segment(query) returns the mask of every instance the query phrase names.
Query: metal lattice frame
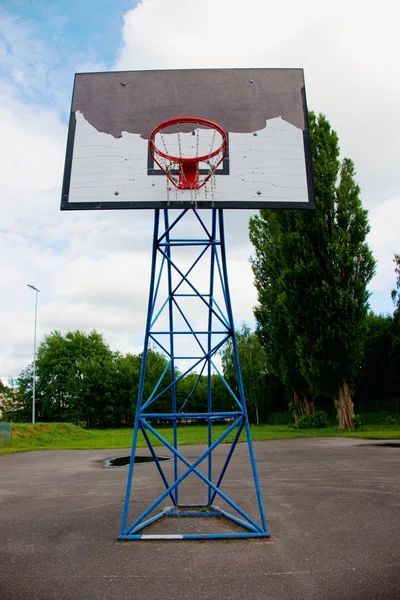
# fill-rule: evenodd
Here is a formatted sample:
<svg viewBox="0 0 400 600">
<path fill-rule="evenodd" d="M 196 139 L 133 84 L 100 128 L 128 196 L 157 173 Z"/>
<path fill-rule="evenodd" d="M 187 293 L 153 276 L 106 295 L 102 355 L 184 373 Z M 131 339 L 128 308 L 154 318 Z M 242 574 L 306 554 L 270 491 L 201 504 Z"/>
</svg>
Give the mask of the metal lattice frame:
<svg viewBox="0 0 400 600">
<path fill-rule="evenodd" d="M 269 537 L 259 483 L 240 370 L 228 281 L 225 247 L 223 210 L 212 210 L 211 228 L 207 226 L 196 209 L 185 209 L 170 223 L 168 210 L 164 210 L 163 228 L 160 222 L 160 210 L 155 211 L 150 290 L 141 373 L 131 455 L 121 529 L 119 540 L 171 539 L 207 539 L 253 537 Z M 132 524 L 128 525 L 128 515 L 134 472 L 134 463 L 139 430 L 144 437 L 166 489 Z M 259 523 L 251 517 L 221 490 L 221 484 L 239 438 L 243 430 L 246 435 L 259 515 Z M 236 530 L 231 533 L 178 534 L 146 535 L 142 530 L 164 516 L 224 516 L 242 527 L 241 531 Z M 181 421 L 188 418 L 206 420 L 208 424 L 208 446 L 199 458 L 191 464 L 178 448 L 178 426 Z M 206 372 L 208 379 L 207 407 L 203 413 L 190 412 L 190 396 L 178 407 L 176 390 L 180 380 L 191 372 L 201 375 Z M 156 344 L 167 357 L 167 365 L 149 397 L 144 397 L 145 375 L 150 344 Z M 207 487 L 207 500 L 206 504 L 184 505 L 179 504 L 179 485 L 191 474 L 195 474 Z M 228 340 L 232 344 L 239 394 L 234 393 L 215 364 L 215 356 Z M 181 306 L 181 298 L 190 296 L 200 300 L 208 313 L 208 331 L 199 331 L 192 326 L 190 317 Z M 232 397 L 235 410 L 221 412 L 213 410 L 211 380 L 213 370 L 218 374 Z M 172 237 L 175 229 L 188 212 L 193 213 L 205 235 L 202 239 Z M 173 483 L 168 481 L 152 444 L 149 434 L 154 435 L 161 444 L 171 452 L 173 457 Z M 192 280 L 193 270 L 204 257 L 210 260 L 209 289 L 207 293 L 199 291 Z M 219 475 L 213 480 L 213 450 L 231 434 L 235 435 Z M 177 356 L 175 349 L 175 335 L 188 334 L 199 350 L 199 356 Z M 199 255 L 185 272 L 174 259 L 174 250 L 178 248 L 199 247 Z M 169 443 L 153 424 L 159 419 L 171 421 L 173 426 L 173 443 Z M 171 408 L 169 413 L 152 411 L 152 407 L 165 392 L 171 395 Z M 212 442 L 212 421 L 226 419 L 230 422 L 225 432 Z M 176 360 L 191 359 L 191 365 L 180 375 L 176 370 Z M 177 310 L 187 327 L 184 332 L 177 330 L 173 320 Z M 167 311 L 168 329 L 157 331 L 157 323 Z M 172 506 L 154 515 L 154 511 L 167 497 L 172 502 Z M 162 278 L 167 278 L 168 296 L 160 303 Z M 235 514 L 222 509 L 214 504 L 216 497 L 224 501 Z M 222 291 L 224 307 L 217 302 L 214 292 L 217 284 Z M 207 476 L 200 471 L 199 466 L 203 461 L 207 461 Z M 186 294 L 180 293 L 182 283 L 191 290 Z M 186 470 L 179 476 L 178 463 L 185 465 Z M 163 381 L 168 371 L 170 378 L 169 384 Z M 202 343 L 201 338 L 206 334 L 207 344 Z M 174 276 L 178 278 L 178 284 L 173 284 Z M 198 384 L 197 378 L 192 394 Z"/>
</svg>

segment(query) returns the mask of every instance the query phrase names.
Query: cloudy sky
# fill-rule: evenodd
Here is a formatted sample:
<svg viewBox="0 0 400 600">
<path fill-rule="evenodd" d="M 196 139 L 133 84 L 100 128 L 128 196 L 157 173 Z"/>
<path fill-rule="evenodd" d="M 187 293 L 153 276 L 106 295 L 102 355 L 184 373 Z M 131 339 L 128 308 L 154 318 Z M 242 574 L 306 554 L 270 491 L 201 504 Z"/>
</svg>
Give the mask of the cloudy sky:
<svg viewBox="0 0 400 600">
<path fill-rule="evenodd" d="M 74 72 L 137 69 L 260 67 L 304 67 L 309 108 L 326 114 L 339 135 L 342 154 L 354 160 L 365 207 L 369 209 L 371 228 L 369 240 L 378 263 L 377 273 L 370 287 L 372 309 L 377 312 L 392 312 L 390 292 L 395 282 L 393 253 L 400 250 L 400 118 L 400 76 L 398 62 L 398 25 L 392 14 L 393 0 L 382 0 L 377 8 L 358 0 L 329 3 L 312 0 L 271 4 L 261 0 L 152 0 L 111 2 L 107 0 L 3 0 L 0 7 L 0 258 L 2 289 L 0 299 L 0 375 L 6 383 L 32 360 L 34 292 L 26 286 L 30 282 L 39 288 L 38 340 L 53 330 L 96 329 L 104 334 L 112 349 L 139 352 L 143 335 L 149 271 L 152 215 L 148 212 L 60 213 L 59 206 L 69 108 Z M 236 323 L 252 322 L 252 308 L 256 301 L 248 259 L 252 250 L 247 238 L 247 213 L 227 214 L 227 241 Z"/>
</svg>

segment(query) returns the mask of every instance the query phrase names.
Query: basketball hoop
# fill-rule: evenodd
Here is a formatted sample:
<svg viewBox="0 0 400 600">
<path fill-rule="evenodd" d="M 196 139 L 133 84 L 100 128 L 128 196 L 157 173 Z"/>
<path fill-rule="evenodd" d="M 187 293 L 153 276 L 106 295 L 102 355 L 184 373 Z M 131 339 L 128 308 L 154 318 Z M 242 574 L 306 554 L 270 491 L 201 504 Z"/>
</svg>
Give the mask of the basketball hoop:
<svg viewBox="0 0 400 600">
<path fill-rule="evenodd" d="M 227 134 L 219 125 L 212 121 L 196 117 L 178 117 L 161 123 L 150 133 L 149 144 L 150 155 L 174 186 L 179 189 L 197 190 L 205 185 L 215 174 L 216 170 L 226 156 L 228 145 Z"/>
</svg>

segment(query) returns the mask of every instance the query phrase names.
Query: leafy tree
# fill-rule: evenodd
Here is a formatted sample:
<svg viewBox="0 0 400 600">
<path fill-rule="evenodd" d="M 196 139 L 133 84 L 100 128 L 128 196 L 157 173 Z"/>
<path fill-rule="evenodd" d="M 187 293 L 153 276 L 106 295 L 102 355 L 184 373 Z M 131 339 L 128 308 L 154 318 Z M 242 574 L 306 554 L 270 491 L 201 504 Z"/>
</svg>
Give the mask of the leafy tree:
<svg viewBox="0 0 400 600">
<path fill-rule="evenodd" d="M 253 263 L 260 305 L 257 317 L 261 311 L 268 316 L 259 323 L 266 345 L 266 352 L 277 373 L 285 381 L 285 369 L 290 370 L 288 383 L 296 390 L 295 372 L 314 397 L 321 395 L 329 396 L 335 401 L 340 429 L 352 429 L 354 425 L 354 409 L 351 392 L 362 359 L 368 301 L 367 286 L 374 274 L 375 262 L 365 239 L 369 231 L 367 211 L 362 208 L 352 160 L 346 158 L 340 163 L 338 138 L 325 117 L 309 114 L 316 202 L 316 211 L 263 212 L 250 220 L 250 235 L 256 254 Z M 280 329 L 284 332 L 283 341 L 277 343 Z M 288 351 L 291 360 L 281 356 Z M 256 235 L 261 230 L 265 230 L 265 236 Z M 265 293 L 265 286 L 270 287 L 270 293 Z M 263 278 L 259 275 L 264 269 Z"/>
<path fill-rule="evenodd" d="M 391 377 L 393 384 L 394 391 L 393 395 L 398 397 L 400 388 L 400 310 L 397 310 L 397 313 L 394 315 L 392 333 L 392 342 L 389 357 L 389 361 Z"/>
<path fill-rule="evenodd" d="M 395 271 L 397 278 L 396 284 L 396 288 L 391 292 L 392 299 L 395 305 L 395 313 L 400 312 L 400 254 L 395 254 L 393 260 L 395 264 Z"/>
<path fill-rule="evenodd" d="M 154 391 L 156 385 L 159 383 L 157 390 L 153 395 L 155 398 L 158 394 L 162 394 L 151 406 L 151 412 L 158 412 L 162 413 L 171 411 L 172 396 L 171 389 L 164 391 L 171 384 L 171 370 L 168 366 L 168 362 L 164 355 L 158 352 L 153 348 L 149 348 L 147 355 L 146 370 L 143 393 L 143 401 L 146 401 Z M 142 352 L 139 356 L 140 365 L 142 361 Z M 175 375 L 177 378 L 178 374 L 176 371 Z"/>
<path fill-rule="evenodd" d="M 7 413 L 8 419 L 18 422 L 30 422 L 32 418 L 33 386 L 33 362 L 24 369 L 22 371 L 15 381 L 15 386 L 13 389 L 13 393 L 8 399 L 7 409 L 4 412 Z M 38 405 L 40 402 L 40 396 L 36 389 L 36 413 Z"/>
<path fill-rule="evenodd" d="M 212 394 L 213 410 L 224 411 L 229 411 L 235 409 L 235 404 L 233 399 L 231 395 L 227 389 L 224 383 L 218 374 L 213 374 L 211 378 L 211 386 Z"/>
<path fill-rule="evenodd" d="M 397 279 L 396 284 L 396 288 L 392 292 L 392 298 L 395 305 L 395 309 L 393 317 L 392 339 L 392 343 L 389 358 L 390 364 L 390 368 L 392 375 L 395 388 L 395 395 L 397 395 L 400 388 L 400 254 L 395 254 L 394 258 L 395 266 L 395 271 Z"/>
<path fill-rule="evenodd" d="M 10 386 L 5 385 L 0 379 L 0 420 L 8 421 L 25 422 L 30 421 L 32 414 L 32 390 L 27 403 L 26 398 L 19 394 L 17 389 L 12 381 Z M 30 374 L 31 379 L 30 382 L 30 391 L 32 388 L 32 364 L 27 370 Z"/>
<path fill-rule="evenodd" d="M 208 390 L 208 381 L 207 376 L 192 372 L 185 376 L 177 385 L 177 399 L 178 407 L 185 405 L 184 412 L 206 412 L 207 408 Z"/>
<path fill-rule="evenodd" d="M 249 420 L 258 424 L 262 421 L 265 421 L 268 406 L 271 402 L 271 398 L 267 394 L 267 386 L 268 374 L 266 362 L 266 355 L 263 347 L 256 333 L 252 332 L 248 326 L 244 324 L 241 330 L 236 334 L 241 371 L 244 390 L 249 416 Z M 226 344 L 221 353 L 223 370 L 224 376 L 233 391 L 238 395 L 238 388 L 234 361 L 233 348 L 232 343 Z"/>
<path fill-rule="evenodd" d="M 148 352 L 146 370 L 143 398 L 147 401 L 154 388 L 158 381 L 160 383 L 154 396 L 161 395 L 151 406 L 151 411 L 161 413 L 166 412 L 170 412 L 172 408 L 172 394 L 171 390 L 164 391 L 171 382 L 171 370 L 168 366 L 168 362 L 165 356 L 150 348 Z M 206 412 L 207 408 L 208 388 L 208 377 L 202 374 L 191 372 L 180 380 L 176 385 L 176 394 L 177 408 L 179 409 L 185 404 L 184 412 Z M 211 375 L 211 393 L 213 410 L 230 408 L 230 404 L 231 396 L 218 375 Z M 175 379 L 181 376 L 180 372 L 176 370 L 175 375 Z"/>
<path fill-rule="evenodd" d="M 312 392 L 308 383 L 301 373 L 300 362 L 296 347 L 296 332 L 292 323 L 290 327 L 286 314 L 288 301 L 286 280 L 291 276 L 293 265 L 287 264 L 291 259 L 294 248 L 294 235 L 289 234 L 296 229 L 297 214 L 292 211 L 277 213 L 261 211 L 261 215 L 250 220 L 250 239 L 256 250 L 255 256 L 251 259 L 258 295 L 259 305 L 255 308 L 254 313 L 258 324 L 257 331 L 264 349 L 267 369 L 281 380 L 283 384 L 292 390 L 293 394 L 292 406 L 296 422 L 304 415 L 312 416 L 315 412 Z M 281 235 L 284 230 L 287 235 Z"/>
<path fill-rule="evenodd" d="M 103 413 L 110 390 L 110 383 L 113 367 L 113 354 L 98 332 L 93 331 L 89 334 L 79 331 L 69 332 L 64 336 L 58 331 L 54 331 L 43 340 L 39 347 L 36 363 L 37 367 L 38 415 L 43 420 L 51 420 L 81 422 L 85 422 L 89 428 L 104 424 Z"/>
<path fill-rule="evenodd" d="M 123 355 L 117 352 L 113 354 L 112 367 L 109 374 L 107 395 L 102 418 L 100 420 L 108 427 L 129 426 L 133 426 L 140 376 L 141 356 L 129 354 Z"/>
<path fill-rule="evenodd" d="M 138 393 L 142 358 L 142 354 L 137 355 L 113 353 L 98 332 L 93 331 L 89 334 L 77 331 L 62 335 L 59 331 L 55 331 L 45 338 L 39 347 L 36 365 L 37 373 L 36 400 L 37 421 L 68 421 L 92 427 L 115 427 L 132 425 Z M 14 415 L 12 420 L 29 421 L 31 417 L 32 403 L 32 364 L 22 371 L 16 382 L 16 396 L 6 404 L 7 415 Z M 157 394 L 170 384 L 171 374 L 166 358 L 151 348 L 148 354 L 144 393 L 144 399 L 148 398 L 164 372 Z M 165 412 L 171 410 L 171 391 L 166 391 L 151 408 L 158 412 Z"/>
<path fill-rule="evenodd" d="M 13 389 L 10 387 L 4 384 L 0 378 L 0 411 L 2 406 L 2 402 L 7 398 L 11 397 L 13 394 Z"/>
<path fill-rule="evenodd" d="M 202 374 L 196 373 L 189 373 L 177 384 L 177 403 L 179 408 L 185 405 L 184 412 L 206 412 L 208 401 L 208 377 Z M 231 410 L 235 403 L 223 382 L 218 374 L 211 374 L 211 394 L 212 410 L 217 411 Z"/>
<path fill-rule="evenodd" d="M 377 315 L 371 312 L 367 315 L 366 322 L 366 332 L 363 361 L 359 373 L 356 384 L 355 392 L 358 400 L 369 401 L 386 398 L 390 398 L 395 395 L 394 384 L 394 379 L 391 367 L 391 354 L 393 339 L 393 317 L 390 315 Z"/>
</svg>

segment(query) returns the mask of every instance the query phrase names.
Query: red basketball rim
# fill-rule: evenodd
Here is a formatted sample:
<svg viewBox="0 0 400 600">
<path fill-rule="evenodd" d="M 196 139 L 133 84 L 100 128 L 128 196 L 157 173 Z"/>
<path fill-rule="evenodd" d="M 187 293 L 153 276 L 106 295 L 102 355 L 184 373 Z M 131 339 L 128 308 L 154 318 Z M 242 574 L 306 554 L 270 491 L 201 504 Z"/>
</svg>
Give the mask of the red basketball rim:
<svg viewBox="0 0 400 600">
<path fill-rule="evenodd" d="M 149 137 L 150 150 L 153 158 L 154 158 L 154 153 L 163 158 L 175 162 L 183 163 L 190 162 L 203 162 L 218 155 L 222 151 L 226 154 L 227 144 L 227 134 L 218 124 L 210 120 L 194 117 L 180 117 L 167 120 L 161 123 L 155 128 L 154 128 Z M 200 125 L 205 125 L 211 129 L 215 129 L 222 136 L 222 142 L 217 149 L 208 154 L 194 157 L 176 157 L 161 151 L 155 144 L 154 139 L 156 134 L 168 127 L 179 123 L 188 124 L 192 123 Z"/>
</svg>

